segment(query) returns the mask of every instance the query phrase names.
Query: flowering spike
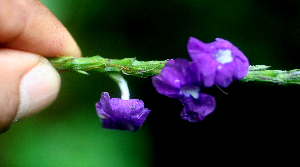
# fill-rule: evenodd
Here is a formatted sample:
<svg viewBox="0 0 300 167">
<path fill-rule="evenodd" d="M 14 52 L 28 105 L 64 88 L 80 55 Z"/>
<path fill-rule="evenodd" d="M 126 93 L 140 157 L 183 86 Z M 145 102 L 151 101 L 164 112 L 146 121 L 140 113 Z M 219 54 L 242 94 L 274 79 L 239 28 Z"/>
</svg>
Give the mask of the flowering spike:
<svg viewBox="0 0 300 167">
<path fill-rule="evenodd" d="M 128 58 L 119 60 L 115 59 L 106 59 L 99 56 L 93 56 L 91 57 L 83 57 L 79 58 L 69 57 L 65 57 L 47 58 L 48 60 L 53 66 L 57 71 L 66 71 L 73 72 L 79 70 L 93 72 L 107 73 L 116 72 L 122 72 L 130 75 L 137 76 L 143 78 L 152 76 L 159 75 L 167 60 L 163 61 L 140 61 L 133 59 L 129 59 L 131 62 L 128 61 Z M 288 71 L 284 70 L 267 70 L 271 66 L 261 65 L 252 65 L 254 66 L 249 66 L 249 70 L 246 77 L 245 77 L 240 81 L 245 82 L 256 82 L 271 83 L 283 85 L 300 85 L 300 75 L 298 75 L 300 70 L 296 69 Z M 112 62 L 121 66 L 113 66 L 109 64 Z M 125 67 L 130 70 L 128 70 L 119 67 Z"/>
</svg>

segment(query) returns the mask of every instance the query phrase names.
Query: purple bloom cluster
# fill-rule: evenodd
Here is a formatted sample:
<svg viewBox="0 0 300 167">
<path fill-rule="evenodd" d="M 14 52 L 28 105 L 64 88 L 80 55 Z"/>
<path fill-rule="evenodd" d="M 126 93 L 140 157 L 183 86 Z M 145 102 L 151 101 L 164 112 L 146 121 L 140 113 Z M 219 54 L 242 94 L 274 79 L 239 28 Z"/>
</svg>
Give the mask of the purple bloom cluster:
<svg viewBox="0 0 300 167">
<path fill-rule="evenodd" d="M 185 59 L 177 59 L 168 61 L 162 70 L 160 75 L 152 77 L 152 82 L 157 91 L 161 94 L 172 98 L 176 98 L 180 100 L 184 107 L 181 113 L 182 118 L 190 122 L 197 122 L 204 119 L 206 116 L 214 111 L 216 104 L 214 97 L 201 92 L 202 87 L 210 87 L 214 85 L 225 87 L 229 86 L 233 80 L 239 80 L 246 76 L 248 71 L 249 63 L 245 55 L 236 47 L 227 41 L 219 38 L 214 42 L 206 44 L 190 36 L 187 46 L 188 53 L 193 61 L 192 63 Z"/>
<path fill-rule="evenodd" d="M 146 108 L 144 108 L 144 104 L 142 100 L 136 99 L 125 100 L 118 98 L 110 98 L 109 94 L 107 92 L 103 92 L 100 99 L 100 102 L 97 102 L 96 105 L 97 112 L 101 122 L 102 122 L 102 127 L 105 128 L 111 129 L 128 130 L 133 132 L 139 129 L 142 125 L 150 112 L 150 110 Z"/>
</svg>

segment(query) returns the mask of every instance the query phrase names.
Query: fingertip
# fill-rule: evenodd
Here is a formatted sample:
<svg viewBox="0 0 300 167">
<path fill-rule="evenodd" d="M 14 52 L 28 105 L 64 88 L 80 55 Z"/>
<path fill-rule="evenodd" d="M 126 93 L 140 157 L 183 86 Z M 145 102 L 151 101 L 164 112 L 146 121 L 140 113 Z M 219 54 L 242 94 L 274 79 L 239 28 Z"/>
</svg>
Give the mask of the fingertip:
<svg viewBox="0 0 300 167">
<path fill-rule="evenodd" d="M 0 26 L 0 47 L 8 48 L 30 52 L 47 57 L 57 57 L 64 56 L 81 57 L 81 52 L 79 47 L 72 36 L 69 32 L 64 26 L 52 13 L 47 7 L 37 0 L 30 0 L 14 1 L 7 0 L 3 1 L 0 1 L 1 10 L 0 11 L 0 23 L 4 22 Z M 7 10 L 2 10 L 3 7 Z"/>
<path fill-rule="evenodd" d="M 0 91 L 1 89 L 0 98 L 0 133 L 4 132 L 11 126 L 13 122 L 17 121 L 34 114 L 48 106 L 54 101 L 58 94 L 60 87 L 60 77 L 58 73 L 48 61 L 48 60 L 41 56 L 27 52 L 19 51 L 8 49 L 0 49 Z"/>
<path fill-rule="evenodd" d="M 50 105 L 56 98 L 60 89 L 60 77 L 57 72 L 45 58 L 41 58 L 40 62 L 33 68 L 22 77 L 20 85 L 19 108 L 14 122 L 22 119 L 34 114 Z"/>
<path fill-rule="evenodd" d="M 75 40 L 71 37 L 72 39 L 68 40 L 68 44 L 67 42 L 66 47 L 64 47 L 64 51 L 59 55 L 57 56 L 68 57 L 73 57 L 77 58 L 82 56 L 81 50 L 80 49 Z M 71 34 L 69 35 L 71 36 Z"/>
</svg>

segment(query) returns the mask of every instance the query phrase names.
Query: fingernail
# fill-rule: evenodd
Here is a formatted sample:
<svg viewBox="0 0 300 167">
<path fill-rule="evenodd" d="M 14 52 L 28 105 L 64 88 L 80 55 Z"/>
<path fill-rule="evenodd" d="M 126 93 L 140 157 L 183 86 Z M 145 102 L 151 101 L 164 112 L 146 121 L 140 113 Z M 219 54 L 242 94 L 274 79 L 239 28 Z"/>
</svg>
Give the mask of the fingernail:
<svg viewBox="0 0 300 167">
<path fill-rule="evenodd" d="M 15 122 L 22 119 L 34 114 L 41 110 L 45 108 L 53 102 L 57 96 L 60 88 L 60 77 L 56 70 L 52 66 L 44 57 L 37 66 L 32 69 L 26 74 L 23 77 L 20 84 L 20 100 L 19 109 L 16 117 Z"/>
</svg>

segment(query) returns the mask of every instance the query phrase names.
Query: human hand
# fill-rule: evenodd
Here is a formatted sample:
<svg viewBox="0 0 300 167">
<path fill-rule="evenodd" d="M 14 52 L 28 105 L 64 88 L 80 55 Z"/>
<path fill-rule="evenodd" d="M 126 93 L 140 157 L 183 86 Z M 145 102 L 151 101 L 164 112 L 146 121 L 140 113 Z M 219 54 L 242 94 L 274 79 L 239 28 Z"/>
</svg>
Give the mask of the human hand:
<svg viewBox="0 0 300 167">
<path fill-rule="evenodd" d="M 20 120 L 36 113 L 51 104 L 57 96 L 60 88 L 60 77 L 58 73 L 44 57 L 70 56 L 77 57 L 81 57 L 81 52 L 78 46 L 68 31 L 52 13 L 38 0 L 1 0 L 0 3 L 0 134 L 9 129 L 12 123 Z"/>
</svg>

